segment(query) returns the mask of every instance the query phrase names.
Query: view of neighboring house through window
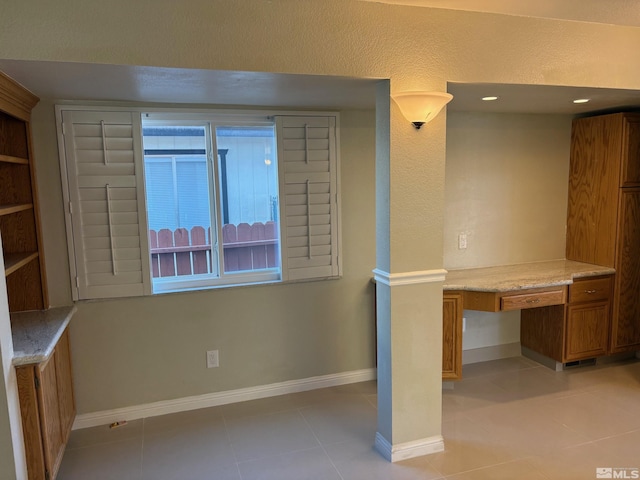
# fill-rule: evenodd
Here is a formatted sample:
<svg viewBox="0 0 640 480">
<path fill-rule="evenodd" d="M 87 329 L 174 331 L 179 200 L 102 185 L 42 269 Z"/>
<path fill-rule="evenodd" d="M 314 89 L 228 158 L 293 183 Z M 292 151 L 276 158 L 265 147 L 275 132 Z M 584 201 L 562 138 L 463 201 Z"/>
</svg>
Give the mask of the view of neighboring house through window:
<svg viewBox="0 0 640 480">
<path fill-rule="evenodd" d="M 143 120 L 143 141 L 146 199 L 153 283 L 154 291 L 165 291 L 219 284 L 236 284 L 280 279 L 278 208 L 278 176 L 274 126 L 270 124 L 194 123 L 174 122 L 163 120 Z"/>
</svg>

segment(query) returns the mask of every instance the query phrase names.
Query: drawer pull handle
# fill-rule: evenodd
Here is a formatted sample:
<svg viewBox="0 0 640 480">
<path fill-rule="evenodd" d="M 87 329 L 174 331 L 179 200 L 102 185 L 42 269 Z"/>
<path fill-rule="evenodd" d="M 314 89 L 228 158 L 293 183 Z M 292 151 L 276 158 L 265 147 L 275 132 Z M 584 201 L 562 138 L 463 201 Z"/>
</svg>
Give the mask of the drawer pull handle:
<svg viewBox="0 0 640 480">
<path fill-rule="evenodd" d="M 539 303 L 540 301 L 540 300 L 538 297 L 537 299 L 527 300 L 526 299 L 526 303 L 532 304 L 533 303 Z"/>
<path fill-rule="evenodd" d="M 585 293 L 588 294 L 592 294 L 597 292 L 597 290 L 595 289 L 591 290 L 585 290 Z"/>
</svg>

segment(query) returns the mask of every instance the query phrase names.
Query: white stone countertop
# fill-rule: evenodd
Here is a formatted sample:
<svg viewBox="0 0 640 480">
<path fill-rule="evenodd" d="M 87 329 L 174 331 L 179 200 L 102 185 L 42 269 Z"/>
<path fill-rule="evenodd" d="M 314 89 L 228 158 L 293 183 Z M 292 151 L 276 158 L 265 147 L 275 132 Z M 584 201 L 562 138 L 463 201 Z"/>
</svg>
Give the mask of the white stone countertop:
<svg viewBox="0 0 640 480">
<path fill-rule="evenodd" d="M 547 261 L 510 265 L 454 270 L 448 270 L 443 288 L 445 290 L 459 290 L 489 292 L 506 292 L 532 288 L 540 288 L 572 284 L 574 279 L 615 273 L 615 269 L 611 268 L 568 260 Z"/>
<path fill-rule="evenodd" d="M 11 323 L 14 353 L 13 362 L 14 366 L 45 362 L 49 357 L 76 310 L 75 306 L 57 307 L 42 311 L 34 311 L 11 313 Z"/>
</svg>

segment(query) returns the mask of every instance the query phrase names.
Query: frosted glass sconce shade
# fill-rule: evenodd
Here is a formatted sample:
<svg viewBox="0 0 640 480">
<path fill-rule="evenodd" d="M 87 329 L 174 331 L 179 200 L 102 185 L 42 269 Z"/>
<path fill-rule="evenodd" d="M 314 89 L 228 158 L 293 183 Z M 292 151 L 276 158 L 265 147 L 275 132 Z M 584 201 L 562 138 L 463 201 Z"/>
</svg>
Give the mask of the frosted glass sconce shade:
<svg viewBox="0 0 640 480">
<path fill-rule="evenodd" d="M 398 106 L 406 119 L 413 123 L 416 129 L 420 129 L 423 124 L 427 123 L 437 116 L 444 106 L 452 100 L 453 96 L 449 93 L 439 92 L 409 91 L 395 94 L 391 96 Z"/>
</svg>

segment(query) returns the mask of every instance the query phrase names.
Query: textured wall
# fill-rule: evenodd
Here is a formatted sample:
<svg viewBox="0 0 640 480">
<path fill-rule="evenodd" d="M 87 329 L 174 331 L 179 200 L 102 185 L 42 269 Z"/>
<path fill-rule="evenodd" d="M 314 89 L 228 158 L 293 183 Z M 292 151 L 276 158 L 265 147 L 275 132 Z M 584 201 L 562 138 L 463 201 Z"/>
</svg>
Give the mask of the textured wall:
<svg viewBox="0 0 640 480">
<path fill-rule="evenodd" d="M 375 116 L 373 111 L 343 111 L 341 115 L 341 169 L 343 230 L 342 235 L 343 279 L 285 285 L 268 285 L 79 303 L 71 327 L 76 393 L 79 414 L 170 399 L 373 367 L 375 350 L 373 285 L 370 281 L 372 270 L 375 266 L 374 153 Z M 35 108 L 33 126 L 37 153 L 43 224 L 51 301 L 55 304 L 70 303 L 70 296 L 63 209 L 52 104 L 42 103 Z M 205 350 L 219 349 L 221 368 L 205 369 Z"/>
<path fill-rule="evenodd" d="M 562 115 L 529 115 L 465 113 L 451 112 L 447 119 L 447 154 L 445 186 L 444 258 L 447 269 L 510 264 L 564 258 L 571 123 L 571 117 Z M 467 249 L 458 249 L 458 236 L 461 232 L 467 234 Z"/>
<path fill-rule="evenodd" d="M 408 89 L 444 89 L 447 81 L 520 83 L 640 88 L 640 64 L 637 60 L 640 29 L 592 24 L 389 5 L 351 0 L 182 0 L 131 1 L 35 0 L 28 2 L 3 2 L 0 20 L 0 57 L 7 58 L 349 76 L 390 79 L 391 92 Z M 344 200 L 345 280 L 288 287 L 258 287 L 236 291 L 186 294 L 149 300 L 137 299 L 82 305 L 71 331 L 80 413 L 158 400 L 372 366 L 370 313 L 370 296 L 366 279 L 373 264 L 373 170 L 374 125 L 344 116 L 342 125 L 365 129 L 342 134 L 343 148 L 350 137 L 357 146 L 357 167 L 343 175 L 343 185 L 357 190 Z M 391 271 L 435 269 L 443 266 L 445 131 L 444 114 L 418 136 L 412 129 L 403 130 L 392 105 L 390 183 Z M 44 222 L 45 247 L 53 302 L 69 302 L 65 271 L 60 268 L 64 239 L 58 238 L 63 206 L 54 204 L 60 196 L 55 175 L 55 138 L 39 129 L 36 150 L 39 173 L 40 187 L 54 203 L 44 207 L 43 216 L 58 220 Z M 228 304 L 249 294 L 275 309 L 266 322 L 254 324 L 254 306 L 244 305 L 236 315 L 229 317 Z M 221 362 L 236 361 L 230 370 L 200 371 L 202 349 L 222 340 Z M 436 321 L 442 307 L 432 301 L 409 313 Z M 269 355 L 268 368 L 253 364 L 254 354 Z M 190 314 L 179 321 L 172 317 L 180 305 Z M 409 205 L 421 214 L 402 216 L 403 206 Z M 319 307 L 309 318 L 306 303 Z M 436 364 L 424 374 L 436 378 Z M 350 228 L 351 219 L 365 215 L 355 226 Z M 277 305 L 267 302 L 274 296 L 282 302 Z M 287 345 L 286 354 L 273 353 Z M 283 304 L 288 306 L 286 312 L 276 310 Z M 266 343 L 260 333 L 271 335 Z"/>
<path fill-rule="evenodd" d="M 447 156 L 445 182 L 444 261 L 446 269 L 511 264 L 564 258 L 571 120 L 571 116 L 557 115 L 488 114 L 451 112 L 447 118 Z M 520 342 L 520 312 L 489 313 L 465 310 L 466 329 L 463 339 L 463 350 Z M 468 249 L 458 250 L 458 236 L 461 232 L 467 234 Z"/>
</svg>

